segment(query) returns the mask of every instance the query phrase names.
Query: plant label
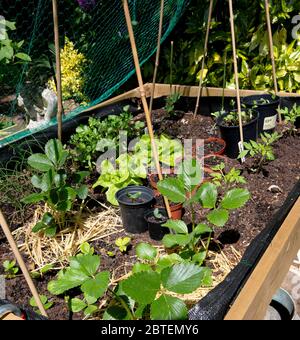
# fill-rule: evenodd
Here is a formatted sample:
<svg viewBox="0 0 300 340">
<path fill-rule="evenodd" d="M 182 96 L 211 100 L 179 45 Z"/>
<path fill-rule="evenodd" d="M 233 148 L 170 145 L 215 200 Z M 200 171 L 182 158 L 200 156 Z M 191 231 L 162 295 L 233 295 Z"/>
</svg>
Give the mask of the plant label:
<svg viewBox="0 0 300 340">
<path fill-rule="evenodd" d="M 270 130 L 275 128 L 276 127 L 277 115 L 277 114 L 275 115 L 270 117 L 266 117 L 264 120 L 263 130 Z"/>
<path fill-rule="evenodd" d="M 244 151 L 244 146 L 242 142 L 240 141 L 238 144 L 240 154 L 242 151 Z M 242 164 L 243 163 L 246 161 L 245 157 L 242 157 L 241 160 Z"/>
<path fill-rule="evenodd" d="M 4 275 L 0 275 L 0 299 L 5 299 L 6 295 L 5 297 L 6 294 L 5 293 L 5 277 Z"/>
</svg>

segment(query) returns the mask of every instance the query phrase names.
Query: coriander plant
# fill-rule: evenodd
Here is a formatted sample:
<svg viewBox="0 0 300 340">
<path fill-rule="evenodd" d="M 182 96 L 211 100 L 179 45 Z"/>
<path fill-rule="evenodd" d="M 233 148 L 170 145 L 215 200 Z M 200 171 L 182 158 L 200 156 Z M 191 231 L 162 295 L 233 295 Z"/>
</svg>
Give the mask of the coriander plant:
<svg viewBox="0 0 300 340">
<path fill-rule="evenodd" d="M 69 154 L 63 147 L 59 140 L 53 139 L 46 144 L 44 154 L 40 153 L 31 155 L 28 159 L 28 164 L 34 169 L 38 171 L 38 174 L 33 175 L 31 179 L 32 185 L 41 192 L 34 193 L 24 198 L 22 202 L 27 204 L 31 204 L 40 202 L 44 202 L 49 211 L 44 214 L 41 220 L 33 228 L 32 232 L 38 232 L 43 231 L 45 235 L 50 237 L 55 236 L 58 231 L 65 228 L 68 224 L 71 216 L 71 212 L 77 202 L 80 202 L 79 215 L 84 207 L 84 202 L 88 195 L 88 187 L 81 182 L 90 174 L 87 172 L 76 172 L 70 176 L 66 171 L 66 161 Z M 75 184 L 72 186 L 67 182 L 70 177 Z"/>
</svg>

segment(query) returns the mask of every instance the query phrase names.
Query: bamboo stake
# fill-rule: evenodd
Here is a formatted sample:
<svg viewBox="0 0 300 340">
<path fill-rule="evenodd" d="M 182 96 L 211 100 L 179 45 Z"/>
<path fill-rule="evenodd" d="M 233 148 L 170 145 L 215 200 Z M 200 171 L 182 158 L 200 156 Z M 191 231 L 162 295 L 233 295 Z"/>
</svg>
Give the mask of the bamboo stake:
<svg viewBox="0 0 300 340">
<path fill-rule="evenodd" d="M 199 89 L 197 97 L 196 105 L 194 113 L 194 118 L 195 118 L 198 112 L 199 107 L 200 103 L 200 99 L 202 88 L 203 80 L 203 76 L 205 64 L 205 60 L 207 55 L 208 43 L 209 36 L 211 23 L 213 7 L 213 4 L 214 0 L 210 0 L 210 4 L 209 8 L 207 25 L 205 41 L 204 48 L 202 63 L 201 71 L 200 76 L 199 85 Z"/>
<path fill-rule="evenodd" d="M 5 235 L 11 248 L 18 263 L 27 283 L 31 292 L 40 311 L 42 315 L 46 316 L 47 318 L 47 314 L 39 296 L 39 295 L 30 275 L 28 270 L 23 259 L 15 242 L 9 228 L 4 216 L 1 210 L 0 211 L 0 224 Z"/>
<path fill-rule="evenodd" d="M 234 71 L 235 75 L 236 91 L 237 103 L 239 120 L 240 140 L 243 146 L 244 141 L 243 130 L 243 126 L 241 112 L 241 102 L 239 88 L 238 66 L 237 63 L 236 42 L 235 32 L 234 19 L 232 0 L 229 0 L 229 5 L 230 19 L 231 29 L 232 41 L 233 55 Z"/>
<path fill-rule="evenodd" d="M 60 49 L 59 36 L 59 32 L 58 13 L 57 0 L 52 0 L 53 10 L 54 35 L 55 41 L 56 66 L 56 76 L 57 84 L 56 82 L 57 89 L 58 105 L 57 112 L 58 134 L 58 138 L 61 142 L 62 138 L 62 118 L 63 110 L 62 97 L 61 76 L 61 68 Z"/>
<path fill-rule="evenodd" d="M 155 88 L 157 75 L 159 64 L 160 55 L 161 43 L 162 31 L 163 27 L 164 7 L 164 0 L 161 0 L 160 15 L 159 27 L 157 43 L 157 48 L 155 65 L 153 77 L 152 89 L 151 94 L 149 109 L 150 115 L 152 115 L 153 99 L 154 101 Z"/>
<path fill-rule="evenodd" d="M 279 91 L 278 90 L 277 78 L 276 73 L 276 67 L 274 55 L 273 38 L 271 23 L 270 14 L 270 9 L 269 0 L 265 0 L 265 5 L 266 17 L 268 32 L 269 43 L 270 55 L 272 66 L 272 70 L 274 86 L 275 94 L 277 96 Z M 282 117 L 280 112 L 278 112 L 279 120 L 280 123 L 282 123 Z"/>
<path fill-rule="evenodd" d="M 141 98 L 144 110 L 149 134 L 151 141 L 152 149 L 156 167 L 158 174 L 159 180 L 162 180 L 163 178 L 160 165 L 159 160 L 156 143 L 155 142 L 153 129 L 150 114 L 145 92 L 141 71 L 140 67 L 138 54 L 134 35 L 128 3 L 128 0 L 123 0 L 123 4 L 126 21 L 129 35 L 136 72 L 139 85 Z M 171 218 L 171 212 L 170 205 L 167 198 L 164 196 L 164 200 L 168 217 Z"/>
</svg>

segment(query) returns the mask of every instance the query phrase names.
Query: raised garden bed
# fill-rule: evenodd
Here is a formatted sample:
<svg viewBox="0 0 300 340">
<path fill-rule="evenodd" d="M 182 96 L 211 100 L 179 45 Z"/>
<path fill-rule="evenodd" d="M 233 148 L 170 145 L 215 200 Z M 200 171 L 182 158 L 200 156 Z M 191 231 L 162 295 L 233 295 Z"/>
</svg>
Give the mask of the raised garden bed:
<svg viewBox="0 0 300 340">
<path fill-rule="evenodd" d="M 227 266 L 223 273 L 217 273 L 222 270 L 222 265 L 214 271 L 215 285 L 222 280 L 240 260 L 247 250 L 251 251 L 249 245 L 255 237 L 263 234 L 275 214 L 281 214 L 283 220 L 293 204 L 289 205 L 289 209 L 282 203 L 287 199 L 288 195 L 299 180 L 300 176 L 300 153 L 299 135 L 294 136 L 286 136 L 276 143 L 274 149 L 277 158 L 265 166 L 265 171 L 258 174 L 249 172 L 236 160 L 227 160 L 227 166 L 240 169 L 247 182 L 246 187 L 251 192 L 252 198 L 245 206 L 232 214 L 226 228 L 216 229 L 215 238 L 216 255 L 222 257 Z M 135 260 L 135 245 L 143 241 L 148 242 L 160 247 L 162 243 L 151 240 L 147 233 L 136 235 L 127 234 L 122 228 L 120 219 L 117 217 L 118 211 L 113 211 L 112 215 L 116 217 L 110 221 L 111 233 L 91 243 L 97 253 L 101 254 L 101 270 L 108 269 L 114 273 L 113 277 L 116 280 L 128 274 Z M 212 118 L 206 115 L 198 115 L 194 121 L 192 115 L 189 111 L 179 120 L 171 125 L 165 122 L 163 110 L 159 109 L 153 113 L 161 122 L 158 133 L 163 132 L 181 139 L 190 138 L 207 138 L 216 136 L 216 132 Z M 28 299 L 30 293 L 22 276 L 7 281 L 7 299 L 21 305 L 28 306 Z M 249 273 L 256 263 L 249 265 L 246 273 L 235 269 L 237 285 L 232 294 L 228 294 L 228 299 L 222 302 L 221 311 L 216 312 L 209 318 L 223 318 L 236 293 Z M 50 297 L 56 303 L 49 311 L 50 318 L 65 319 L 70 317 L 68 310 L 62 297 Z M 50 271 L 35 282 L 40 293 L 49 296 L 47 292 L 47 282 L 54 278 L 54 273 Z M 207 296 L 203 299 L 202 312 L 205 308 L 205 301 L 215 300 L 216 292 L 226 290 L 226 283 L 231 282 L 226 279 L 223 284 L 223 288 L 206 289 L 198 299 L 205 295 Z M 130 246 L 125 253 L 119 252 L 115 245 L 115 241 L 126 236 L 131 238 Z M 6 242 L 2 239 L 0 247 L 0 263 L 7 259 L 13 259 Z M 98 206 L 92 208 L 93 215 L 101 214 L 106 210 Z M 203 209 L 196 210 L 197 220 L 203 218 Z M 187 209 L 184 216 L 184 221 L 189 222 L 191 212 Z M 179 104 L 180 109 L 188 102 L 188 98 L 183 98 Z M 261 255 L 264 249 L 256 245 L 256 253 Z M 299 192 L 295 189 L 293 193 L 293 203 Z M 104 203 L 104 197 L 100 194 L 97 199 Z M 75 313 L 74 318 L 82 318 L 82 314 Z M 211 303 L 207 303 L 210 310 L 216 307 Z M 12 210 L 4 210 L 8 217 Z M 138 119 L 143 120 L 143 114 L 139 114 Z M 274 233 L 268 239 L 268 243 L 273 239 Z M 206 316 L 205 311 L 201 314 L 198 309 L 196 313 Z M 17 229 L 16 236 L 22 232 Z M 31 215 L 28 220 L 33 217 L 34 210 Z M 110 256 L 107 251 L 115 254 Z M 281 222 L 276 228 L 280 229 Z M 31 261 L 27 258 L 29 266 Z"/>
</svg>

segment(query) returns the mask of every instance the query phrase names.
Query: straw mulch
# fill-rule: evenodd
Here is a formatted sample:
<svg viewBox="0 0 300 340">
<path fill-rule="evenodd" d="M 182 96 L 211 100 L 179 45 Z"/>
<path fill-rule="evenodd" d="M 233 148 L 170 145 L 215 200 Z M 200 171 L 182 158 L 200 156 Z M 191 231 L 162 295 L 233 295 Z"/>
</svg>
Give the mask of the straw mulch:
<svg viewBox="0 0 300 340">
<path fill-rule="evenodd" d="M 37 209 L 32 221 L 23 227 L 14 232 L 14 236 L 18 243 L 20 250 L 28 256 L 35 266 L 35 270 L 39 270 L 46 265 L 53 265 L 57 269 L 64 268 L 69 262 L 69 257 L 78 254 L 80 245 L 85 242 L 91 242 L 96 240 L 105 238 L 115 233 L 119 233 L 122 225 L 117 209 L 110 207 L 103 206 L 103 210 L 99 212 L 84 217 L 74 225 L 61 231 L 53 238 L 46 237 L 41 233 L 36 234 L 32 232 L 32 228 L 41 218 L 46 209 Z"/>
</svg>

